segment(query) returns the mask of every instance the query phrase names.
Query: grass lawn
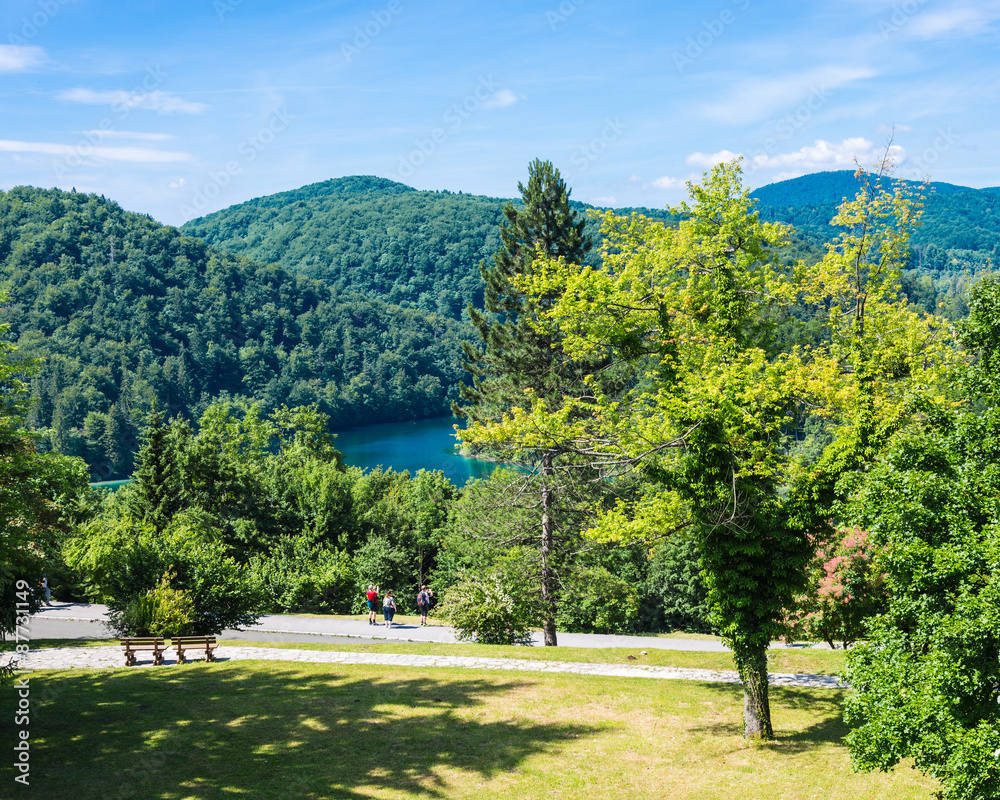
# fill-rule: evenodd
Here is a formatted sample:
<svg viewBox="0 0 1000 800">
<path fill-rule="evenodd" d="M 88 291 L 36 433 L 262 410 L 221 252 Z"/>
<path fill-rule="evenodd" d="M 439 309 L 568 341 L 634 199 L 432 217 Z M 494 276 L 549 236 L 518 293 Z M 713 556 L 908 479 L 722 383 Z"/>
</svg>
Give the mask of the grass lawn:
<svg viewBox="0 0 1000 800">
<path fill-rule="evenodd" d="M 931 798 L 934 784 L 906 767 L 890 774 L 858 775 L 850 771 L 840 716 L 841 691 L 773 688 L 771 702 L 778 743 L 748 747 L 741 738 L 742 696 L 738 686 L 676 681 L 647 681 L 572 675 L 257 662 L 198 664 L 176 667 L 35 672 L 31 677 L 31 794 L 48 800 L 226 798 L 452 798 L 641 799 L 824 798 L 834 800 Z M 0 742 L 9 754 L 13 745 L 13 713 L 0 713 Z M 7 709 L 15 700 L 9 687 L 0 691 Z M 0 796 L 28 795 L 6 787 Z"/>
</svg>

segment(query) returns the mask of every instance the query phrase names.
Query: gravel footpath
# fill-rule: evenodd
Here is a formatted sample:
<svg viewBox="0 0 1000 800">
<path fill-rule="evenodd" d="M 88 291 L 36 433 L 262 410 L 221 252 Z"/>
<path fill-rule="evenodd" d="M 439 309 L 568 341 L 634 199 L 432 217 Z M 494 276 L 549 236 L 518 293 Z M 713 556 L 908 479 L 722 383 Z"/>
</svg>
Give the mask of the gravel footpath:
<svg viewBox="0 0 1000 800">
<path fill-rule="evenodd" d="M 648 666 L 624 666 L 604 664 L 497 658 L 484 658 L 453 656 L 385 654 L 268 648 L 221 645 L 215 650 L 217 661 L 261 660 L 343 664 L 361 664 L 424 668 L 440 667 L 595 675 L 617 677 L 740 683 L 736 671 L 726 671 Z M 30 669 L 104 668 L 124 668 L 122 651 L 119 646 L 83 648 L 50 648 L 31 651 L 18 663 L 20 667 Z M 824 688 L 846 688 L 835 676 L 800 674 L 773 673 L 768 676 L 770 685 Z M 140 653 L 139 667 L 153 665 L 149 653 Z M 165 665 L 177 665 L 169 650 L 164 660 Z"/>
</svg>

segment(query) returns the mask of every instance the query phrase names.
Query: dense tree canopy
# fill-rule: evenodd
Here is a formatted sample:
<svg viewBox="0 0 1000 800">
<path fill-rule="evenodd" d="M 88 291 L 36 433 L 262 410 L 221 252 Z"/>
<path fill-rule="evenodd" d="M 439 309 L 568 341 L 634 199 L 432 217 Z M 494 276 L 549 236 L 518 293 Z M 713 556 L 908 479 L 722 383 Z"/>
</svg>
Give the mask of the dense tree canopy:
<svg viewBox="0 0 1000 800">
<path fill-rule="evenodd" d="M 559 297 L 538 328 L 556 329 L 573 357 L 592 357 L 609 352 L 616 358 L 647 364 L 645 377 L 623 396 L 608 395 L 593 381 L 586 393 L 554 403 L 532 393 L 499 424 L 475 426 L 466 436 L 473 441 L 518 440 L 524 447 L 572 447 L 598 465 L 638 465 L 661 486 L 602 515 L 596 533 L 619 539 L 693 527 L 701 538 L 700 557 L 713 621 L 731 646 L 746 689 L 746 735 L 770 738 L 765 649 L 782 630 L 784 612 L 804 580 L 811 540 L 828 527 L 835 475 L 864 466 L 884 446 L 887 436 L 910 418 L 915 397 L 939 403 L 948 378 L 938 367 L 947 350 L 948 332 L 933 320 L 910 310 L 898 291 L 899 266 L 920 207 L 903 191 L 885 191 L 878 180 L 863 184 L 857 199 L 843 205 L 835 222 L 846 229 L 814 267 L 783 270 L 774 255 L 788 233 L 782 226 L 761 222 L 739 180 L 738 166 L 721 165 L 690 191 L 694 202 L 674 210 L 682 220 L 675 229 L 638 217 L 605 217 L 602 268 L 584 269 L 552 260 L 522 281 L 529 295 Z M 831 428 L 833 443 L 817 464 L 792 444 L 812 414 Z M 815 319 L 819 337 L 806 325 Z"/>
<path fill-rule="evenodd" d="M 29 414 L 31 427 L 51 429 L 50 447 L 84 458 L 98 477 L 129 475 L 139 433 L 156 403 L 166 414 L 196 419 L 214 398 L 226 395 L 259 401 L 265 409 L 315 403 L 339 426 L 446 414 L 461 368 L 456 356 L 464 325 L 438 314 L 397 307 L 375 298 L 345 294 L 317 282 L 213 250 L 200 241 L 92 195 L 19 188 L 0 194 L 0 283 L 10 294 L 0 313 L 23 357 L 44 359 L 31 381 L 31 394 L 38 399 Z"/>
<path fill-rule="evenodd" d="M 21 360 L 13 346 L 0 341 L 0 640 L 14 634 L 17 617 L 39 609 L 41 595 L 39 589 L 47 558 L 53 551 L 58 533 L 65 531 L 68 522 L 65 518 L 67 509 L 86 489 L 85 465 L 78 460 L 51 453 L 38 453 L 37 438 L 26 427 L 28 392 L 22 377 L 34 366 Z M 0 325 L 0 336 L 7 327 Z"/>
</svg>

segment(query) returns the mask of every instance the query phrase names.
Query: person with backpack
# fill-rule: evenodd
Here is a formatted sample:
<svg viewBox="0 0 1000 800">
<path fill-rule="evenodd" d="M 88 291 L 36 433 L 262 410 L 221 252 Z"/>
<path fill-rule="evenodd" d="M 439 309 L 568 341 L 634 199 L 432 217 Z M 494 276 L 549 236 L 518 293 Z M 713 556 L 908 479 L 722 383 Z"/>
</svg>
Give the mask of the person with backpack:
<svg viewBox="0 0 1000 800">
<path fill-rule="evenodd" d="M 427 617 L 431 603 L 431 599 L 433 595 L 426 585 L 422 585 L 417 595 L 417 604 L 421 619 L 420 625 L 427 626 Z"/>
<path fill-rule="evenodd" d="M 396 608 L 396 604 L 391 590 L 388 590 L 383 600 L 383 614 L 386 628 L 391 628 L 393 618 Z"/>
</svg>

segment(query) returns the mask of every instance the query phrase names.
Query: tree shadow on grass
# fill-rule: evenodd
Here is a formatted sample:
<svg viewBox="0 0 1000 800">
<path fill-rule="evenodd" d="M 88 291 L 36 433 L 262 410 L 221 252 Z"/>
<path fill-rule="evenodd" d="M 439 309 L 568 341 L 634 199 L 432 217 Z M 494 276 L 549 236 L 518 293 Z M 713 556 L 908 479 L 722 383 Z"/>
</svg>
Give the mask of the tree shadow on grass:
<svg viewBox="0 0 1000 800">
<path fill-rule="evenodd" d="M 798 753 L 823 745 L 832 744 L 843 748 L 843 739 L 850 729 L 843 721 L 842 712 L 844 692 L 840 690 L 783 686 L 770 686 L 769 693 L 772 722 L 776 737 L 775 742 L 783 753 Z M 744 730 L 742 713 L 743 705 L 743 690 L 741 685 L 708 683 L 702 685 L 713 692 L 724 696 L 739 711 L 732 718 L 719 722 L 704 724 L 691 729 L 698 732 L 718 736 L 742 736 Z M 802 729 L 788 730 L 782 714 L 789 711 L 807 712 L 813 715 L 816 721 Z"/>
<path fill-rule="evenodd" d="M 460 679 L 431 672 L 399 679 L 383 668 L 372 678 L 358 678 L 357 671 L 340 665 L 218 664 L 108 672 L 64 672 L 43 678 L 59 684 L 32 731 L 32 789 L 49 800 L 65 797 L 114 799 L 121 798 L 208 798 L 241 796 L 265 798 L 362 798 L 377 790 L 396 796 L 447 797 L 454 781 L 483 781 L 516 768 L 529 756 L 559 748 L 561 741 L 596 732 L 595 728 L 572 722 L 540 724 L 517 718 L 518 702 L 504 714 L 503 697 L 532 689 L 532 680 L 466 678 Z"/>
</svg>

